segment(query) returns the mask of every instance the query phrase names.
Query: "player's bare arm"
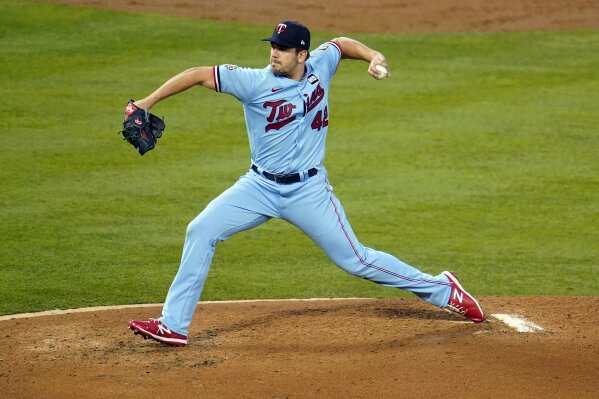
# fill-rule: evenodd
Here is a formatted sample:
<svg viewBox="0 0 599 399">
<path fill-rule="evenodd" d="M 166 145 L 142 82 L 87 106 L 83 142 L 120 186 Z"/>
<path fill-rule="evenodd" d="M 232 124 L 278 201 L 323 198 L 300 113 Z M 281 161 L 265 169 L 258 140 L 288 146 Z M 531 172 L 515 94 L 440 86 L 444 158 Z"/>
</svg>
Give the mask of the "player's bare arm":
<svg viewBox="0 0 599 399">
<path fill-rule="evenodd" d="M 381 66 L 387 69 L 388 67 L 386 58 L 383 54 L 354 39 L 343 37 L 339 37 L 332 40 L 337 44 L 341 50 L 343 59 L 353 59 L 367 61 L 369 64 L 368 72 L 371 76 L 376 78 L 381 72 L 375 67 Z M 386 77 L 390 77 L 389 73 Z"/>
<path fill-rule="evenodd" d="M 148 96 L 135 102 L 135 105 L 141 108 L 148 110 L 161 100 L 184 91 L 195 86 L 202 86 L 215 90 L 215 85 L 213 75 L 213 67 L 194 67 L 184 71 L 171 78 L 156 90 Z"/>
</svg>

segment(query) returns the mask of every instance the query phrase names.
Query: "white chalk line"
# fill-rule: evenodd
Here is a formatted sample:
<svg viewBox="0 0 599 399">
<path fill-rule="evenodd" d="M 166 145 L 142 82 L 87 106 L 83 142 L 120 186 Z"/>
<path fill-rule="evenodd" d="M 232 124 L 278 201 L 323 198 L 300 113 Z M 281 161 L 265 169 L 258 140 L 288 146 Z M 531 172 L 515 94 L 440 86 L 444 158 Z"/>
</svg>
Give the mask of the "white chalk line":
<svg viewBox="0 0 599 399">
<path fill-rule="evenodd" d="M 113 310 L 119 310 L 137 308 L 162 307 L 164 303 L 151 303 L 149 304 L 139 304 L 100 306 L 71 309 L 60 309 L 0 316 L 0 322 L 10 320 L 49 316 L 84 313 Z M 367 298 L 351 297 L 349 298 L 315 298 L 293 299 L 262 299 L 240 300 L 206 301 L 199 302 L 203 305 L 222 304 L 254 303 L 267 302 L 298 302 L 321 301 L 338 301 L 361 300 L 370 300 L 375 301 L 379 298 Z M 492 317 L 502 322 L 511 328 L 521 333 L 542 332 L 544 328 L 521 316 L 506 314 L 491 314 Z M 448 321 L 454 323 L 472 323 L 468 321 L 459 321 Z"/>
<path fill-rule="evenodd" d="M 503 314 L 492 314 L 491 316 L 497 319 L 513 329 L 519 332 L 524 333 L 528 333 L 541 332 L 546 330 L 537 324 L 529 320 L 522 316 L 517 315 Z"/>
<path fill-rule="evenodd" d="M 45 311 L 15 314 L 0 316 L 0 321 L 38 317 L 82 313 L 111 310 L 118 310 L 134 308 L 163 307 L 164 303 L 152 303 L 150 304 L 135 304 L 123 305 L 101 306 L 70 309 L 58 309 Z M 248 303 L 271 302 L 293 302 L 324 301 L 366 300 L 376 300 L 379 298 L 363 298 L 352 297 L 348 298 L 314 298 L 292 299 L 262 299 L 242 300 L 200 301 L 199 304 L 227 304 Z"/>
</svg>

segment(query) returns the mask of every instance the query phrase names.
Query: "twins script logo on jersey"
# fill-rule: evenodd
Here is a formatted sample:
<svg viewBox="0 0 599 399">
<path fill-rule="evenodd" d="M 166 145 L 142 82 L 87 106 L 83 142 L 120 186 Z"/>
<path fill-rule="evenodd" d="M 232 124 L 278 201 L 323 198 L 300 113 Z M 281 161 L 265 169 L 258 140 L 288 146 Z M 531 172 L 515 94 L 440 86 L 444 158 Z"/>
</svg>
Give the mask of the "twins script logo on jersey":
<svg viewBox="0 0 599 399">
<path fill-rule="evenodd" d="M 263 108 L 271 110 L 267 118 L 267 123 L 265 127 L 265 132 L 272 130 L 278 130 L 292 122 L 296 119 L 296 115 L 292 116 L 293 110 L 297 107 L 284 99 L 279 100 L 263 102 Z M 304 115 L 317 107 L 325 97 L 325 90 L 319 83 L 310 95 L 304 93 Z M 328 110 L 325 105 L 324 111 L 318 111 L 311 125 L 312 128 L 319 131 L 323 127 L 328 126 Z M 273 92 L 278 90 L 272 89 Z"/>
<path fill-rule="evenodd" d="M 268 132 L 270 130 L 278 130 L 283 127 L 295 120 L 296 116 L 291 116 L 293 111 L 297 107 L 283 99 L 275 101 L 268 101 L 263 104 L 263 108 L 267 109 L 271 107 L 271 111 L 267 119 L 268 123 L 265 127 L 265 132 Z"/>
<path fill-rule="evenodd" d="M 308 112 L 315 108 L 323 99 L 325 95 L 325 90 L 321 87 L 320 83 L 311 94 L 308 98 L 308 94 L 304 94 L 305 98 L 305 102 L 306 112 Z"/>
</svg>

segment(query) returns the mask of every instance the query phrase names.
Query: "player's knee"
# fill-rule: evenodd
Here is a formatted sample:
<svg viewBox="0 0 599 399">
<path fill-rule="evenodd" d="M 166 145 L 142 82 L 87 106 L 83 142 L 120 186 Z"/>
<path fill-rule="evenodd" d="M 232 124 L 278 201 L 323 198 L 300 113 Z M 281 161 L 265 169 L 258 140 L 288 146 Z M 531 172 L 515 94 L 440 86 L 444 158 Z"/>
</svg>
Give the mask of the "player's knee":
<svg viewBox="0 0 599 399">
<path fill-rule="evenodd" d="M 187 240 L 200 241 L 204 241 L 208 243 L 212 243 L 217 240 L 211 235 L 210 231 L 209 226 L 202 222 L 200 218 L 196 218 L 188 224 L 186 232 L 186 236 Z"/>
<path fill-rule="evenodd" d="M 354 254 L 342 255 L 336 254 L 329 257 L 337 266 L 346 271 L 346 272 L 358 277 L 366 277 L 367 269 L 362 262 L 361 259 Z"/>
<path fill-rule="evenodd" d="M 195 220 L 191 222 L 187 225 L 186 233 L 186 237 L 188 238 L 191 238 L 197 236 L 201 230 L 197 223 L 195 223 Z"/>
</svg>

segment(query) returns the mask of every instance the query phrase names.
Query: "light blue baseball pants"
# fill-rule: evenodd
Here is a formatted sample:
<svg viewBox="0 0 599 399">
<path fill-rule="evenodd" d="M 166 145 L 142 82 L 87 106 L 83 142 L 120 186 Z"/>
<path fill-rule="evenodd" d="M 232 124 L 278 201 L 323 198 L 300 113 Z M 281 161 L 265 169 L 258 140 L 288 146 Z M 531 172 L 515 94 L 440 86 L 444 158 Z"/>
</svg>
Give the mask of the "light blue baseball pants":
<svg viewBox="0 0 599 399">
<path fill-rule="evenodd" d="M 163 309 L 161 321 L 174 332 L 186 335 L 206 280 L 217 243 L 226 239 L 235 233 L 253 228 L 272 218 L 280 218 L 295 225 L 311 238 L 335 264 L 353 275 L 367 279 L 381 285 L 400 288 L 412 292 L 429 303 L 443 308 L 448 303 L 450 292 L 450 283 L 444 275 L 433 276 L 426 274 L 386 253 L 368 248 L 360 244 L 350 226 L 343 209 L 327 180 L 326 170 L 321 169 L 316 176 L 310 177 L 301 182 L 285 185 L 275 183 L 251 170 L 237 181 L 234 185 L 212 201 L 188 226 L 180 267 L 169 290 Z"/>
</svg>

